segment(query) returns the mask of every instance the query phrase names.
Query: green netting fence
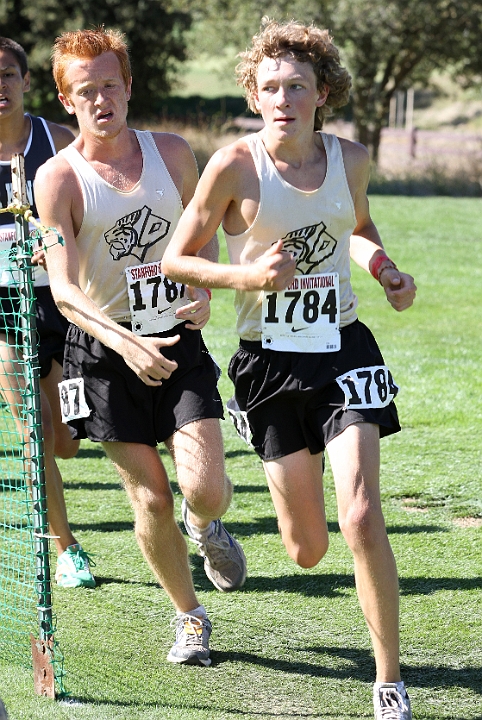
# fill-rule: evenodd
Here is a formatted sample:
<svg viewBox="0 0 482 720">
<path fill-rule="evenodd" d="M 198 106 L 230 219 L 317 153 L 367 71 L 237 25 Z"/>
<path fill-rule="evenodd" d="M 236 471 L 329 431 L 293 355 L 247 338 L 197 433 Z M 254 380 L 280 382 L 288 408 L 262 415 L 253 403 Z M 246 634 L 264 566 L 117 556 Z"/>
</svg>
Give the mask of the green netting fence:
<svg viewBox="0 0 482 720">
<path fill-rule="evenodd" d="M 12 161 L 13 204 L 8 207 L 15 219 L 16 245 L 10 250 L 0 250 L 8 254 L 8 258 L 0 258 L 9 264 L 15 283 L 2 291 L 0 302 L 1 328 L 10 328 L 0 334 L 0 647 L 0 657 L 8 663 L 32 667 L 36 693 L 51 696 L 64 696 L 63 675 L 63 657 L 55 638 L 50 577 L 50 552 L 45 483 L 36 323 L 36 312 L 31 259 L 34 240 L 29 236 L 28 225 L 29 210 L 26 197 L 22 155 L 16 155 Z"/>
</svg>

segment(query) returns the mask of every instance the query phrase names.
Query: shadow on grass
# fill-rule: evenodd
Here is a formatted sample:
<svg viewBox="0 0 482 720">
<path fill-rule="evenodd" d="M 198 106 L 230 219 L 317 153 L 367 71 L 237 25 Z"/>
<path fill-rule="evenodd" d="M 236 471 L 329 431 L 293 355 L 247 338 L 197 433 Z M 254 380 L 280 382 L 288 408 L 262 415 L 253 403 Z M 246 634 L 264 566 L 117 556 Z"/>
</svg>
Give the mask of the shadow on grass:
<svg viewBox="0 0 482 720">
<path fill-rule="evenodd" d="M 347 589 L 351 590 L 355 588 L 354 576 L 338 574 L 320 575 L 308 575 L 304 576 L 300 574 L 278 577 L 248 576 L 241 592 L 259 593 L 278 592 L 284 592 L 295 593 L 307 597 L 337 597 L 344 594 Z M 194 555 L 191 559 L 193 566 L 193 578 L 195 585 L 205 592 L 214 589 L 204 573 L 201 559 Z M 274 597 L 273 604 L 277 604 Z"/>
<path fill-rule="evenodd" d="M 246 449 L 242 448 L 244 449 L 228 450 L 225 451 L 225 458 L 233 458 L 237 457 L 250 456 L 256 459 L 259 463 L 261 468 L 261 461 L 254 451 L 251 449 L 246 448 Z"/>
<path fill-rule="evenodd" d="M 160 588 L 160 585 L 154 581 L 147 581 L 131 580 L 124 578 L 116 578 L 99 576 L 96 571 L 95 576 L 96 586 L 100 587 L 104 585 L 111 585 L 115 584 L 122 585 L 131 586 L 150 587 L 158 589 Z"/>
<path fill-rule="evenodd" d="M 22 459 L 23 455 L 22 446 L 13 446 L 9 448 L 2 444 L 2 459 Z"/>
<path fill-rule="evenodd" d="M 315 677 L 320 677 L 339 680 L 345 680 L 353 678 L 362 682 L 372 683 L 375 673 L 375 666 L 372 654 L 370 650 L 338 647 L 314 646 L 294 649 L 294 654 L 306 652 L 319 654 L 347 661 L 344 667 L 333 667 L 328 664 L 316 664 L 296 661 L 296 657 L 291 661 L 260 657 L 249 653 L 230 653 L 219 651 L 212 651 L 213 667 L 226 662 L 237 662 L 264 667 L 286 673 L 293 673 Z M 433 687 L 457 687 L 469 689 L 482 696 L 482 687 L 480 681 L 482 667 L 456 668 L 433 665 L 411 666 L 402 664 L 402 675 L 408 687 L 428 688 Z"/>
<path fill-rule="evenodd" d="M 275 577 L 257 576 L 248 575 L 242 591 L 251 592 L 284 592 L 295 593 L 308 597 L 335 597 L 345 594 L 346 589 L 351 591 L 355 589 L 354 574 L 324 573 L 320 567 L 319 574 L 294 574 Z M 423 577 L 399 578 L 401 596 L 429 595 L 436 592 L 445 591 L 470 591 L 482 589 L 482 577 L 442 578 Z M 202 558 L 194 554 L 190 559 L 193 567 L 193 578 L 196 585 L 204 591 L 212 591 L 213 589 L 204 572 Z"/>
<path fill-rule="evenodd" d="M 98 490 L 102 491 L 113 490 L 122 490 L 123 486 L 121 480 L 117 482 L 109 481 L 104 482 L 94 481 L 90 482 L 85 480 L 83 481 L 64 481 L 64 488 L 72 490 L 85 490 L 92 491 Z M 236 494 L 245 493 L 256 493 L 269 494 L 268 486 L 248 485 L 234 485 L 234 491 Z M 180 487 L 174 479 L 170 484 L 172 492 L 176 495 L 181 494 Z M 0 492 L 1 490 L 1 482 L 5 483 L 20 482 L 16 480 L 4 480 L 0 482 Z"/>
<path fill-rule="evenodd" d="M 427 595 L 441 591 L 469 591 L 482 589 L 482 577 L 478 577 L 468 578 L 464 577 L 460 578 L 446 578 L 415 577 L 411 578 L 403 578 L 399 579 L 401 595 Z"/>
<path fill-rule="evenodd" d="M 278 535 L 279 533 L 276 517 L 267 516 L 269 517 L 258 518 L 251 522 L 240 523 L 234 522 L 228 522 L 227 528 L 234 536 L 239 538 L 260 535 Z M 133 522 L 108 521 L 104 522 L 84 523 L 71 523 L 72 531 L 113 532 L 123 532 L 127 530 L 132 530 L 134 526 Z M 447 532 L 446 528 L 440 528 L 437 526 L 403 526 L 391 526 L 387 528 L 388 534 L 407 534 L 428 533 Z M 327 523 L 329 532 L 335 534 L 340 532 L 339 524 L 335 521 L 331 521 Z M 67 484 L 66 487 L 71 488 Z"/>
<path fill-rule="evenodd" d="M 265 710 L 261 711 L 223 708 L 216 706 L 212 703 L 204 704 L 197 703 L 188 705 L 186 703 L 180 704 L 169 702 L 165 705 L 160 702 L 149 702 L 141 704 L 137 701 L 116 701 L 98 700 L 88 697 L 77 696 L 69 699 L 72 704 L 89 705 L 104 707 L 135 708 L 152 708 L 161 711 L 164 707 L 168 710 L 184 710 L 190 714 L 196 711 L 201 712 L 207 712 L 214 718 L 222 717 L 223 719 L 244 717 L 255 718 L 275 718 L 279 720 L 287 720 L 291 718 L 306 718 L 310 720 L 340 720 L 340 715 L 338 711 L 333 713 L 325 711 L 321 713 L 291 711 L 287 714 L 282 715 L 276 709 L 271 712 Z M 344 720 L 351 718 L 361 719 L 360 713 L 343 713 Z M 69 706 L 69 702 L 61 701 L 61 705 Z M 464 718 L 454 718 L 452 720 L 464 720 Z M 372 718 L 372 714 L 365 716 Z"/>
<path fill-rule="evenodd" d="M 240 665 L 259 667 L 276 672 L 343 681 L 354 679 L 363 683 L 372 684 L 375 673 L 375 668 L 372 654 L 369 650 L 339 647 L 321 646 L 310 646 L 293 650 L 294 657 L 291 661 L 259 656 L 251 653 L 212 651 L 212 668 L 227 664 L 236 663 Z M 477 694 L 482 694 L 480 679 L 482 672 L 482 667 L 454 668 L 437 665 L 424 665 L 418 666 L 402 665 L 402 675 L 410 692 L 410 687 L 423 688 L 461 688 L 468 689 Z M 179 705 L 169 702 L 168 707 L 191 711 L 209 709 L 214 716 L 218 716 L 221 711 L 224 717 L 235 716 L 259 716 L 265 718 L 273 717 L 282 718 L 279 711 L 267 712 L 265 708 L 259 712 L 248 707 L 244 709 L 224 708 L 196 703 Z M 82 703 L 90 703 L 101 706 L 140 707 L 139 701 L 98 701 L 93 698 L 84 698 L 76 696 L 75 700 Z M 340 714 L 323 711 L 323 714 L 299 711 L 292 711 L 284 717 L 314 718 L 339 718 Z M 306 652 L 320 654 L 320 663 L 299 661 L 298 656 Z M 333 667 L 328 660 L 330 657 L 345 663 L 343 667 Z M 159 701 L 155 703 L 142 703 L 143 708 L 155 707 L 161 709 L 162 705 Z M 423 713 L 425 719 L 439 720 L 439 715 Z M 360 718 L 360 714 L 352 715 L 343 712 L 343 718 L 355 717 Z M 465 720 L 465 716 L 451 716 L 452 720 Z"/>
<path fill-rule="evenodd" d="M 437 533 L 444 533 L 449 532 L 448 528 L 436 525 L 408 525 L 387 525 L 387 534 L 417 534 L 428 533 L 432 534 Z"/>
<path fill-rule="evenodd" d="M 482 685 L 480 679 L 482 676 L 482 666 L 476 666 L 460 668 L 453 668 L 445 666 L 433 666 L 427 665 L 415 666 L 405 665 L 403 663 L 401 668 L 403 677 L 408 687 L 429 688 L 443 688 L 456 687 L 469 689 L 482 697 Z"/>
<path fill-rule="evenodd" d="M 226 526 L 229 531 L 237 537 L 249 537 L 253 535 L 279 535 L 277 520 L 274 514 L 268 516 L 256 518 L 248 522 L 238 522 L 230 520 L 226 522 Z M 388 534 L 406 535 L 426 533 L 430 534 L 450 532 L 447 528 L 436 525 L 410 525 L 391 525 L 387 526 L 387 530 Z M 337 521 L 329 521 L 327 524 L 329 533 L 340 533 L 339 525 Z"/>
<path fill-rule="evenodd" d="M 65 489 L 72 490 L 86 490 L 90 491 L 97 490 L 103 491 L 114 490 L 119 490 L 123 491 L 123 487 L 119 479 L 119 483 L 113 482 L 101 482 L 97 481 L 93 482 L 83 481 L 64 481 L 63 485 Z"/>
<path fill-rule="evenodd" d="M 269 490 L 267 485 L 242 485 L 233 483 L 234 491 L 235 494 L 248 493 L 258 493 L 269 494 Z"/>
<path fill-rule="evenodd" d="M 354 678 L 363 682 L 373 682 L 375 671 L 374 661 L 371 652 L 366 649 L 335 647 L 309 646 L 304 648 L 298 647 L 292 650 L 293 660 L 283 660 L 259 656 L 251 653 L 235 652 L 212 651 L 212 666 L 235 662 L 253 666 L 261 667 L 285 673 L 340 680 Z M 315 653 L 326 656 L 330 656 L 339 660 L 347 661 L 341 668 L 337 663 L 336 668 L 327 662 L 319 663 L 299 661 L 304 653 Z"/>
<path fill-rule="evenodd" d="M 133 531 L 134 527 L 134 521 L 121 521 L 111 522 L 105 521 L 107 522 L 87 523 L 70 523 L 70 527 L 73 532 L 87 531 L 108 533 L 113 532 L 118 532 Z"/>
<path fill-rule="evenodd" d="M 101 445 L 99 443 L 99 447 L 80 447 L 75 457 L 80 459 L 99 458 L 106 458 L 106 455 Z"/>
<path fill-rule="evenodd" d="M 27 487 L 26 479 L 18 478 L 4 478 L 0 480 L 0 492 L 19 491 L 17 490 L 25 491 Z"/>
</svg>

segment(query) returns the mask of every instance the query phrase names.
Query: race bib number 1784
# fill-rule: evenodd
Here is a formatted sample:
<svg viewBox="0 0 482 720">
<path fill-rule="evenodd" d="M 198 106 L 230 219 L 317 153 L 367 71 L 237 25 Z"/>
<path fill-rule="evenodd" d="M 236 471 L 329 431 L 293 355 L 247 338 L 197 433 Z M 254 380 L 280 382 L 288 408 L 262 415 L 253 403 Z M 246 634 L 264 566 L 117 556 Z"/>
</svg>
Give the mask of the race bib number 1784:
<svg viewBox="0 0 482 720">
<path fill-rule="evenodd" d="M 390 370 L 385 366 L 372 366 L 354 369 L 337 377 L 336 381 L 345 394 L 345 408 L 359 409 L 378 408 L 386 407 L 394 399 L 398 392 L 398 387 L 393 380 Z"/>
<path fill-rule="evenodd" d="M 320 274 L 295 276 L 290 286 L 282 292 L 264 293 L 262 303 L 262 320 L 261 325 L 262 347 L 273 350 L 306 353 L 316 353 L 335 352 L 340 350 L 340 311 L 339 278 L 338 273 L 324 273 Z"/>
</svg>

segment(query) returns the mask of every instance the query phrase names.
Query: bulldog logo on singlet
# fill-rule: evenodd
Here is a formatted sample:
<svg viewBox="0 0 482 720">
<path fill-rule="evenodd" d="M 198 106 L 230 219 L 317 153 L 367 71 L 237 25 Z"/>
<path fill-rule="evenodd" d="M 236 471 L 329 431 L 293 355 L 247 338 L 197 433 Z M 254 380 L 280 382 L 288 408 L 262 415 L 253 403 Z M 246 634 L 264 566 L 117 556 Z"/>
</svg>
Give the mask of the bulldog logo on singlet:
<svg viewBox="0 0 482 720">
<path fill-rule="evenodd" d="M 291 253 L 296 261 L 297 274 L 311 274 L 329 257 L 333 254 L 338 243 L 336 239 L 326 232 L 326 225 L 323 221 L 318 224 L 304 227 L 290 232 L 282 238 L 283 242 L 283 249 Z"/>
<path fill-rule="evenodd" d="M 167 235 L 171 224 L 168 220 L 154 214 L 148 206 L 144 207 L 125 216 L 117 221 L 114 227 L 104 233 L 105 240 L 110 246 L 110 253 L 115 261 L 126 256 L 133 256 L 143 263 L 149 249 Z"/>
</svg>

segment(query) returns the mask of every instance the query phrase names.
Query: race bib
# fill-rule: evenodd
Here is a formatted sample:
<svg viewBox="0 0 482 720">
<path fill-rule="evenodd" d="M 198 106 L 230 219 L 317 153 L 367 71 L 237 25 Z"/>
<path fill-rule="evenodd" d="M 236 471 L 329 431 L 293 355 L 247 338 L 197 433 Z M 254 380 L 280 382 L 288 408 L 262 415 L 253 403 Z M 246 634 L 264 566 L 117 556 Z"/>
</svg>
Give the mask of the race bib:
<svg viewBox="0 0 482 720">
<path fill-rule="evenodd" d="M 345 408 L 361 409 L 376 408 L 382 408 L 388 406 L 398 393 L 398 387 L 393 380 L 390 370 L 385 366 L 369 366 L 355 369 L 337 377 L 336 381 L 345 394 Z"/>
<path fill-rule="evenodd" d="M 131 318 L 132 332 L 138 335 L 148 335 L 168 331 L 184 320 L 175 317 L 176 310 L 190 303 L 190 299 L 186 297 L 185 285 L 176 283 L 170 280 L 162 274 L 160 261 L 147 264 L 134 266 L 125 269 Z"/>
<path fill-rule="evenodd" d="M 61 413 L 63 423 L 74 420 L 90 416 L 91 412 L 86 401 L 84 391 L 84 382 L 83 378 L 75 378 L 60 382 L 58 385 L 59 389 Z"/>
<path fill-rule="evenodd" d="M 267 349 L 305 353 L 335 352 L 340 350 L 341 344 L 339 327 L 340 323 L 339 278 L 338 273 L 325 273 L 321 274 L 295 276 L 290 286 L 282 292 L 263 293 L 261 330 L 262 334 L 262 347 Z"/>
</svg>

